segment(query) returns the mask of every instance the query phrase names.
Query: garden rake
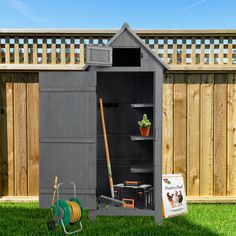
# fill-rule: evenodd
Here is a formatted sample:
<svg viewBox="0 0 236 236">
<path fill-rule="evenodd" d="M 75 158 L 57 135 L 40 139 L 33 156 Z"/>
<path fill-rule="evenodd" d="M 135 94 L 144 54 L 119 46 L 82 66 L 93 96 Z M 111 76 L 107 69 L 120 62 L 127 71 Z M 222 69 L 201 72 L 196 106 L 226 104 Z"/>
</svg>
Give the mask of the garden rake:
<svg viewBox="0 0 236 236">
<path fill-rule="evenodd" d="M 115 199 L 112 174 L 110 159 L 108 143 L 107 138 L 105 122 L 102 98 L 100 98 L 100 107 L 102 124 L 104 139 L 105 148 L 107 167 L 109 180 L 109 184 L 111 193 L 111 197 L 106 196 L 102 195 L 97 198 L 97 202 L 99 207 L 103 206 L 104 207 L 114 206 L 117 207 L 123 206 L 125 203 L 125 202 Z"/>
</svg>

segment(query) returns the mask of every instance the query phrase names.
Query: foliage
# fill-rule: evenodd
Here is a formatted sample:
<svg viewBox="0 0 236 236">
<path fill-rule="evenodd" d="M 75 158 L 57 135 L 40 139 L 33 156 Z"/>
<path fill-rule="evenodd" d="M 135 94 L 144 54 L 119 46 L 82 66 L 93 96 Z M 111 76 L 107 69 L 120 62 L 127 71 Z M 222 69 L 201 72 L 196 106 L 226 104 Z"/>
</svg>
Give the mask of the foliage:
<svg viewBox="0 0 236 236">
<path fill-rule="evenodd" d="M 147 117 L 147 114 L 143 114 L 143 119 L 140 121 L 138 121 L 138 124 L 140 128 L 147 128 L 151 126 L 151 123 Z"/>
</svg>

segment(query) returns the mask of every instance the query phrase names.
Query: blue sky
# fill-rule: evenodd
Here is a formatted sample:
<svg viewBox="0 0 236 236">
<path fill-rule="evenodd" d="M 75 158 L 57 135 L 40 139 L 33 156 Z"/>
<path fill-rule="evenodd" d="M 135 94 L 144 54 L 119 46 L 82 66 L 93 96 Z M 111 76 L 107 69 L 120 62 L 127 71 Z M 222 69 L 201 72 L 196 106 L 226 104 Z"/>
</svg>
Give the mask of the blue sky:
<svg viewBox="0 0 236 236">
<path fill-rule="evenodd" d="M 124 22 L 128 22 L 132 28 L 139 29 L 236 29 L 236 0 L 155 0 L 82 0 L 66 0 L 68 1 L 59 0 L 0 0 L 0 28 L 60 28 L 115 29 L 119 28 Z"/>
</svg>

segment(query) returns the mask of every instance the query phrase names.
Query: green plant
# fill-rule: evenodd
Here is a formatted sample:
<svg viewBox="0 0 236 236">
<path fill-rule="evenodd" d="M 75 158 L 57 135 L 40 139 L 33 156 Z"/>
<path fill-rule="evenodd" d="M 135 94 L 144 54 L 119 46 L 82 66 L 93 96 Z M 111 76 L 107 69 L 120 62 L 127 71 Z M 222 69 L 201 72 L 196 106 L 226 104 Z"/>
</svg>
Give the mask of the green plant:
<svg viewBox="0 0 236 236">
<path fill-rule="evenodd" d="M 143 114 L 143 119 L 140 121 L 138 121 L 138 124 L 140 128 L 149 128 L 151 125 L 151 123 L 147 117 L 147 114 Z"/>
</svg>

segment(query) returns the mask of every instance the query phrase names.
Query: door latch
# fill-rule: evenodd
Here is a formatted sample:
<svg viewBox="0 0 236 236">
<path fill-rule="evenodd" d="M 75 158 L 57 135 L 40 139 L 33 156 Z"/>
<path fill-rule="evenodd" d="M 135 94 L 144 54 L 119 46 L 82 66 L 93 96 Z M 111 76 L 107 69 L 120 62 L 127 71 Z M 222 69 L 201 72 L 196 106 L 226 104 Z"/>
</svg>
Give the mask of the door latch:
<svg viewBox="0 0 236 236">
<path fill-rule="evenodd" d="M 157 141 L 158 141 L 159 133 L 157 128 L 155 129 L 154 140 Z"/>
</svg>

